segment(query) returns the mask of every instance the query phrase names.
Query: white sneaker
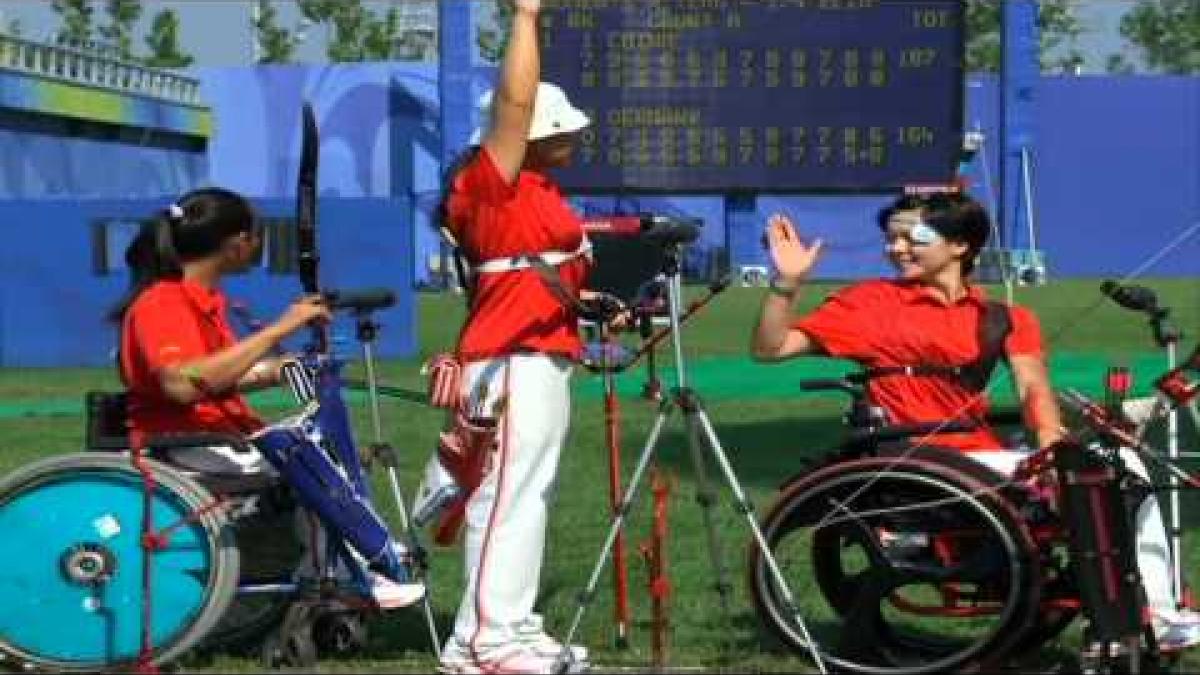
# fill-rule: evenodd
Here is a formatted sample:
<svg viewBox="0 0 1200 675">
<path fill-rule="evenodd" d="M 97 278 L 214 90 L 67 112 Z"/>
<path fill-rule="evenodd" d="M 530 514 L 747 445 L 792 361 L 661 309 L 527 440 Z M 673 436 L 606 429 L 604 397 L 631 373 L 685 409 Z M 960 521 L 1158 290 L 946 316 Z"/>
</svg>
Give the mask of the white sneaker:
<svg viewBox="0 0 1200 675">
<path fill-rule="evenodd" d="M 563 655 L 564 645 L 544 631 L 544 622 L 542 616 L 536 613 L 530 615 L 526 620 L 517 626 L 515 630 L 518 642 L 538 655 L 553 658 L 558 658 Z M 587 648 L 577 644 L 570 644 L 568 654 L 571 661 L 571 667 L 565 672 L 582 672 L 573 669 L 577 666 L 587 667 L 589 656 Z"/>
<path fill-rule="evenodd" d="M 377 605 L 382 609 L 396 609 L 409 606 L 419 601 L 425 596 L 426 588 L 424 584 L 419 582 L 398 583 L 380 574 L 371 573 L 371 594 Z"/>
<path fill-rule="evenodd" d="M 1159 649 L 1164 652 L 1177 652 L 1200 644 L 1200 613 L 1189 609 L 1179 610 L 1159 610 L 1154 612 L 1152 624 Z"/>
<path fill-rule="evenodd" d="M 547 674 L 562 672 L 557 659 L 537 655 L 525 647 L 515 644 L 511 648 L 495 649 L 477 659 L 467 650 L 449 645 L 444 649 L 437 669 L 439 673 L 454 675 L 480 674 L 501 675 L 512 673 Z M 569 670 L 565 672 L 585 672 L 580 670 Z"/>
</svg>

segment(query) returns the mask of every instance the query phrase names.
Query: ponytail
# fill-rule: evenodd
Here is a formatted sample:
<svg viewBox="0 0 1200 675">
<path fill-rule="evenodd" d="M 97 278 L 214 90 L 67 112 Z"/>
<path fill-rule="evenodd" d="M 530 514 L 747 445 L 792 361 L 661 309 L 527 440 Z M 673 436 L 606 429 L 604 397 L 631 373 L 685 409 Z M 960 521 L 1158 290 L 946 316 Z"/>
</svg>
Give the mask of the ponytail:
<svg viewBox="0 0 1200 675">
<path fill-rule="evenodd" d="M 156 215 L 154 219 L 143 224 L 125 251 L 125 260 L 130 273 L 130 288 L 106 315 L 109 320 L 119 324 L 130 307 L 142 292 L 158 281 L 182 279 L 184 263 L 215 254 L 226 240 L 243 232 L 253 232 L 256 222 L 255 210 L 244 197 L 232 191 L 214 187 L 192 191 Z"/>
<path fill-rule="evenodd" d="M 129 308 L 143 291 L 158 281 L 165 279 L 179 279 L 183 273 L 174 242 L 175 218 L 173 213 L 174 205 L 152 220 L 143 222 L 137 234 L 127 247 L 124 256 L 125 262 L 130 274 L 130 285 L 125 294 L 109 311 L 106 318 L 111 322 L 120 324 Z"/>
</svg>

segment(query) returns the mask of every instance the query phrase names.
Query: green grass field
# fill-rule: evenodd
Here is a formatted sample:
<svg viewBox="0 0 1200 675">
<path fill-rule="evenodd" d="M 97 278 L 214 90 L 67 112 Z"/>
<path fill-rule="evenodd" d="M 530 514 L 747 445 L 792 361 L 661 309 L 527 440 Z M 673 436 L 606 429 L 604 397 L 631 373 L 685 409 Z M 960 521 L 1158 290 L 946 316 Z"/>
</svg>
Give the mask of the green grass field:
<svg viewBox="0 0 1200 675">
<path fill-rule="evenodd" d="M 801 378 L 847 368 L 844 364 L 811 359 L 768 366 L 752 363 L 746 355 L 748 336 L 763 290 L 733 288 L 718 298 L 683 331 L 690 381 L 699 391 L 740 480 L 759 510 L 765 509 L 778 485 L 834 444 L 841 430 L 838 418 L 845 401 L 836 395 L 799 395 L 794 384 Z M 716 521 L 724 560 L 734 584 L 734 614 L 727 624 L 719 610 L 684 437 L 677 415 L 661 441 L 655 464 L 679 478 L 670 500 L 670 536 L 667 549 L 672 588 L 670 664 L 714 671 L 808 671 L 806 660 L 780 651 L 760 630 L 746 590 L 744 563 L 749 531 L 722 488 Z M 608 528 L 607 454 L 599 377 L 580 372 L 576 377 L 571 437 L 564 451 L 538 606 L 553 633 L 565 631 Z M 1116 307 L 1099 294 L 1097 281 L 1088 280 L 1017 289 L 1017 301 L 1034 309 L 1042 319 L 1056 384 L 1099 395 L 1103 369 L 1110 363 L 1128 363 L 1142 392 L 1166 361 L 1153 344 L 1144 319 Z M 0 374 L 0 473 L 42 457 L 79 450 L 83 442 L 82 391 L 116 388 L 115 374 L 106 369 L 7 369 Z M 635 552 L 648 537 L 651 498 L 645 490 L 635 505 L 627 537 L 634 620 L 629 651 L 613 648 L 611 575 L 607 573 L 577 637 L 592 649 L 595 664 L 648 670 L 650 655 L 650 613 L 645 566 Z M 360 660 L 322 662 L 321 671 L 428 672 L 434 667 L 420 613 L 413 609 L 373 622 L 370 647 Z M 420 357 L 381 364 L 382 382 L 413 391 L 424 390 L 419 368 L 422 357 L 450 346 L 462 316 L 461 298 L 450 295 L 420 296 Z M 407 400 L 385 401 L 383 414 L 386 439 L 401 450 L 403 486 L 410 495 L 443 421 L 441 413 Z M 638 395 L 646 373 L 641 368 L 621 376 L 624 465 L 630 471 L 657 409 Z M 433 598 L 443 633 L 449 628 L 460 595 L 462 571 L 459 549 L 432 552 Z M 1193 280 L 1149 281 L 1190 339 L 1200 336 L 1200 284 Z M 186 660 L 188 670 L 223 672 L 259 670 L 256 659 L 232 655 L 203 655 Z M 255 401 L 269 418 L 287 413 L 282 395 L 256 395 Z M 354 397 L 358 430 L 370 431 L 361 397 Z M 996 399 L 1010 400 L 1006 377 L 992 381 Z M 813 287 L 803 303 L 809 307 L 822 299 L 825 287 Z M 1199 521 L 1195 511 L 1184 511 L 1188 527 Z M 1186 426 L 1184 440 L 1196 444 L 1194 430 Z M 671 370 L 660 372 L 665 384 L 673 382 Z M 1189 557 L 1196 561 L 1196 547 L 1188 545 Z M 659 361 L 671 365 L 664 348 Z M 802 597 L 813 588 L 794 588 Z"/>
</svg>

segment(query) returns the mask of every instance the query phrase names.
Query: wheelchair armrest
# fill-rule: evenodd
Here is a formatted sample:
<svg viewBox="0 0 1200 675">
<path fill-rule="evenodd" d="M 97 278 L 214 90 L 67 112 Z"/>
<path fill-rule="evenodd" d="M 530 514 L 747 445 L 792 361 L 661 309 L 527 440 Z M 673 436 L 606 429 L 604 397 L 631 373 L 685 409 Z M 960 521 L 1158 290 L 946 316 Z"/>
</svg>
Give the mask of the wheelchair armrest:
<svg viewBox="0 0 1200 675">
<path fill-rule="evenodd" d="M 1002 409 L 992 410 L 987 413 L 986 418 L 987 422 L 991 425 L 1006 426 L 1022 426 L 1024 423 L 1024 417 L 1022 411 L 1018 408 Z"/>
<path fill-rule="evenodd" d="M 871 444 L 908 439 L 915 436 L 922 436 L 935 433 L 956 433 L 974 431 L 979 427 L 975 424 L 963 421 L 952 421 L 944 423 L 927 423 L 892 425 L 868 429 L 854 430 L 849 435 L 849 440 L 856 444 L 862 443 Z"/>
<path fill-rule="evenodd" d="M 166 450 L 185 448 L 213 446 L 228 446 L 239 452 L 256 452 L 254 446 L 246 439 L 240 435 L 215 432 L 188 432 L 179 433 L 162 434 L 150 437 L 147 441 L 146 446 L 147 451 L 153 455 Z"/>
<path fill-rule="evenodd" d="M 818 378 L 801 380 L 798 384 L 799 389 L 806 392 L 841 391 L 856 397 L 861 396 L 863 392 L 862 386 L 865 380 L 860 373 L 850 373 L 842 377 L 836 378 Z"/>
</svg>

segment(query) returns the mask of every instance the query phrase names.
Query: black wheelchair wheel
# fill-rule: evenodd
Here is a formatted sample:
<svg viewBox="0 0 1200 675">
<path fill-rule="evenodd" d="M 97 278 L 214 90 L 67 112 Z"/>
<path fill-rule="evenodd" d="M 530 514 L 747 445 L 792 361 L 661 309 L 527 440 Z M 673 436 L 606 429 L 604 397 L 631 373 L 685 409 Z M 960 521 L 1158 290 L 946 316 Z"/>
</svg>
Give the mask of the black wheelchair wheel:
<svg viewBox="0 0 1200 675">
<path fill-rule="evenodd" d="M 886 675 L 913 675 L 981 669 L 999 663 L 1035 622 L 1041 591 L 1039 556 L 1016 505 L 1006 498 L 1000 477 L 966 458 L 944 451 L 924 449 L 906 456 L 884 455 L 832 462 L 803 475 L 786 486 L 762 522 L 765 538 L 796 601 L 795 611 L 788 607 L 757 546 L 750 546 L 750 585 L 757 611 L 771 631 L 793 650 L 810 653 L 795 617 L 804 621 L 826 665 L 837 671 Z"/>
<path fill-rule="evenodd" d="M 255 498 L 253 512 L 238 516 L 232 523 L 232 529 L 241 557 L 241 584 L 256 583 L 289 582 L 304 550 L 294 532 L 295 505 L 289 491 L 279 486 L 268 491 L 235 497 L 243 502 L 250 497 Z M 269 633 L 279 627 L 294 596 L 290 593 L 243 593 L 239 592 L 216 625 L 205 638 L 203 648 L 212 651 L 242 652 L 259 649 Z"/>
</svg>

